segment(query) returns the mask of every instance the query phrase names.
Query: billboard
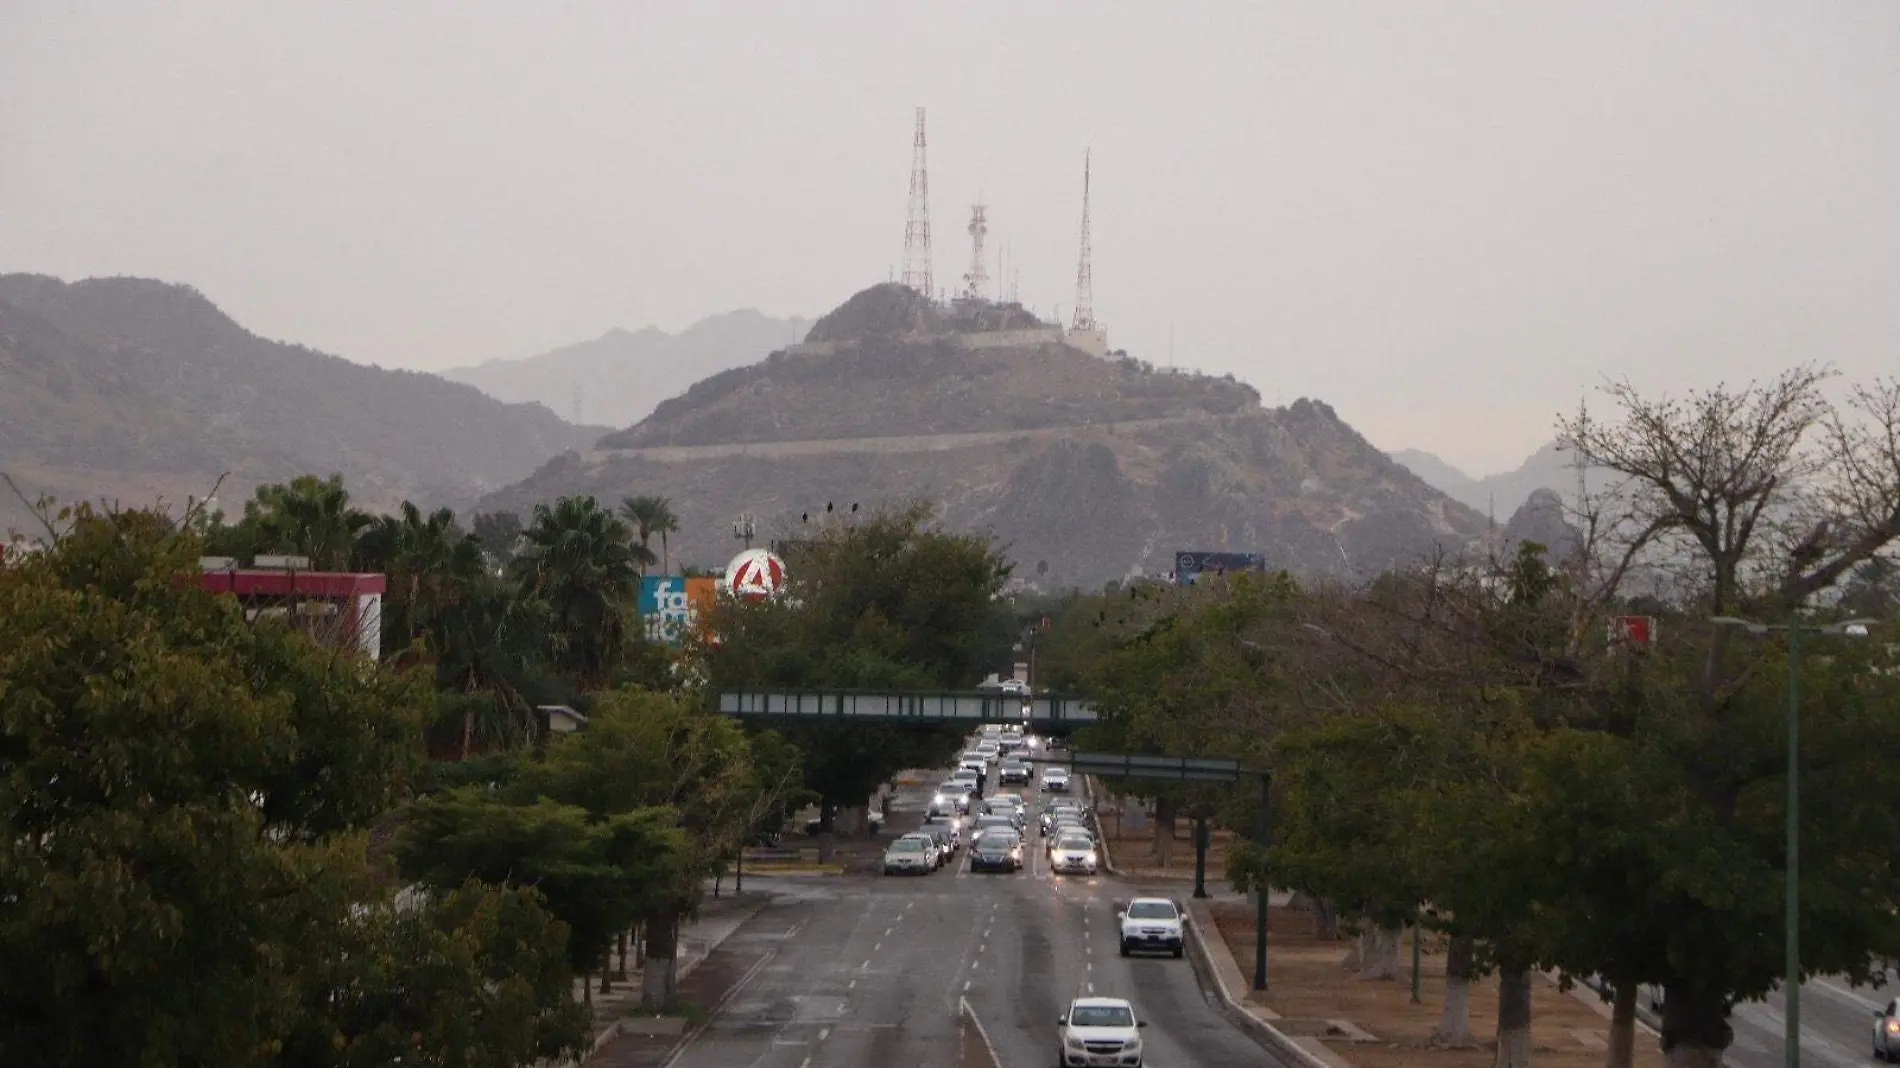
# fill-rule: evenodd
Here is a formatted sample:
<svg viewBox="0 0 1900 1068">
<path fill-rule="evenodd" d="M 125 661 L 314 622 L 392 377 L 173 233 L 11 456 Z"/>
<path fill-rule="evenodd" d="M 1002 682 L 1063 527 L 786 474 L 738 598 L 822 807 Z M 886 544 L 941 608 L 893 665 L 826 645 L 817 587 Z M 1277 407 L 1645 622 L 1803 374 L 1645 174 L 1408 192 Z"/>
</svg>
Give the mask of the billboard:
<svg viewBox="0 0 1900 1068">
<path fill-rule="evenodd" d="M 1193 586 L 1203 573 L 1221 574 L 1244 571 L 1264 573 L 1268 568 L 1263 554 L 1204 551 L 1180 551 L 1175 554 L 1175 581 L 1178 586 Z"/>
<path fill-rule="evenodd" d="M 677 646 L 700 628 L 700 619 L 709 613 L 715 602 L 718 580 L 710 577 L 644 576 L 641 585 L 639 607 L 648 641 Z"/>
</svg>

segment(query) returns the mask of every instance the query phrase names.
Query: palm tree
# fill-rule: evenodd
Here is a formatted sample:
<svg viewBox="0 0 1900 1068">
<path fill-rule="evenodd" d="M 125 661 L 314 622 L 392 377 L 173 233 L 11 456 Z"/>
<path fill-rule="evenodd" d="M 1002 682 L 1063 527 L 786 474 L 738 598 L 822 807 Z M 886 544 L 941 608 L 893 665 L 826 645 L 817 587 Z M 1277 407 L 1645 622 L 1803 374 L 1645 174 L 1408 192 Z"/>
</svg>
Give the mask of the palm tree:
<svg viewBox="0 0 1900 1068">
<path fill-rule="evenodd" d="M 287 484 L 259 485 L 252 500 L 246 503 L 243 524 L 253 529 L 259 550 L 293 553 L 309 557 L 313 568 L 330 571 L 349 566 L 358 534 L 372 523 L 372 518 L 352 507 L 340 473 L 323 480 L 311 475 L 299 476 Z"/>
<path fill-rule="evenodd" d="M 645 557 L 642 563 L 642 575 L 647 565 L 661 560 L 651 553 L 650 542 L 654 534 L 660 534 L 665 550 L 667 533 L 678 531 L 678 521 L 668 498 L 650 495 L 642 495 L 624 498 L 620 513 L 632 527 L 633 536 L 637 539 L 639 554 Z"/>
<path fill-rule="evenodd" d="M 629 605 L 637 591 L 641 565 L 653 557 L 633 541 L 631 529 L 590 497 L 563 497 L 554 504 L 536 504 L 531 522 L 523 532 L 523 547 L 510 568 L 525 593 L 548 604 L 551 616 L 549 637 L 555 664 L 563 666 L 583 686 L 606 681 L 627 642 L 626 619 L 638 609 Z"/>
</svg>

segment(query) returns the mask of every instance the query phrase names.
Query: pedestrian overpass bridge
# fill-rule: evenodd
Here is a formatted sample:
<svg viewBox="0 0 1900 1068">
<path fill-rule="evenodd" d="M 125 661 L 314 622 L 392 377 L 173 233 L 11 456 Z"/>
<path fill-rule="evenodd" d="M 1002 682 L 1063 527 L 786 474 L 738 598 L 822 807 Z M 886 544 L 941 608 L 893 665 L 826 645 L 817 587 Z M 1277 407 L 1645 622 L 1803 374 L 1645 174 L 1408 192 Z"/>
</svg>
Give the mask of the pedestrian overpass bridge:
<svg viewBox="0 0 1900 1068">
<path fill-rule="evenodd" d="M 932 725 L 946 723 L 1015 723 L 1041 729 L 1085 726 L 1098 721 L 1092 702 L 1077 697 L 1051 694 L 1024 696 L 980 691 L 958 692 L 882 692 L 843 690 L 807 691 L 739 691 L 721 692 L 718 707 L 722 714 L 748 717 L 802 719 L 832 719 Z"/>
</svg>

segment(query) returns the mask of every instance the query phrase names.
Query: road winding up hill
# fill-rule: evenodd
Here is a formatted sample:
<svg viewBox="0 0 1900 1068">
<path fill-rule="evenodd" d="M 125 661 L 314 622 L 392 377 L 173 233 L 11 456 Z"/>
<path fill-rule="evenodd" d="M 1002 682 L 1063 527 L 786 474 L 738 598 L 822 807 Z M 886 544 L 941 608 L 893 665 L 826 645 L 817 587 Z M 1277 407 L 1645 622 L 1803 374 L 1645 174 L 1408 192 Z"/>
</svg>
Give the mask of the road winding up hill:
<svg viewBox="0 0 1900 1068">
<path fill-rule="evenodd" d="M 537 501 L 580 491 L 611 500 L 637 492 L 671 496 L 683 519 L 673 554 L 691 563 L 722 564 L 735 548 L 731 525 L 740 514 L 755 515 L 760 538 L 802 536 L 824 521 L 826 508 L 920 500 L 933 504 L 952 528 L 991 530 L 1005 543 L 1021 577 L 1037 586 L 1093 585 L 1139 573 L 1165 574 L 1177 549 L 1257 551 L 1294 572 L 1362 578 L 1444 547 L 1458 548 L 1484 533 L 1483 517 L 1435 490 L 1365 441 L 1326 404 L 1310 400 L 1266 410 L 1253 388 L 1228 378 L 1166 372 L 1129 358 L 1098 358 L 1062 343 L 1061 331 L 1010 305 L 933 305 L 903 287 L 885 283 L 862 292 L 816 324 L 804 343 L 707 379 L 660 406 L 641 423 L 557 458 L 525 480 L 484 498 L 482 508 L 525 509 Z"/>
</svg>

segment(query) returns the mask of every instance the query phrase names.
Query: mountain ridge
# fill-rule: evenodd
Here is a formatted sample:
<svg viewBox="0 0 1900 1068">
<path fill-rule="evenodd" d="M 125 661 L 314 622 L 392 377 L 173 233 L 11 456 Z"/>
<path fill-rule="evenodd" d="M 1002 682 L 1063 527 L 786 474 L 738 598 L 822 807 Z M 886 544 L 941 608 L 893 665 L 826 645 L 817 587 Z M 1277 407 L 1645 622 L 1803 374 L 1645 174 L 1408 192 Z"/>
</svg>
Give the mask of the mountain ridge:
<svg viewBox="0 0 1900 1068">
<path fill-rule="evenodd" d="M 226 502 L 248 495 L 252 486 L 305 473 L 343 473 L 362 504 L 387 509 L 409 498 L 456 504 L 523 476 L 550 455 L 587 443 L 606 428 L 572 427 L 542 405 L 504 405 L 472 388 L 417 372 L 379 369 L 296 344 L 266 339 L 243 328 L 193 287 L 141 278 L 97 278 L 68 282 L 47 275 L 0 274 L 0 467 L 14 474 L 27 494 L 50 492 L 66 501 L 109 497 L 135 504 L 203 495 L 227 472 L 232 476 L 219 492 Z M 19 523 L 23 509 L 10 501 L 5 522 Z"/>
<path fill-rule="evenodd" d="M 1299 572 L 1365 577 L 1443 547 L 1461 548 L 1484 533 L 1485 521 L 1377 450 L 1323 402 L 1303 399 L 1283 408 L 1265 409 L 1253 387 L 1226 377 L 1159 370 L 1137 359 L 1098 357 L 1068 345 L 1061 329 L 1009 306 L 933 303 L 888 282 L 858 293 L 815 325 L 806 341 L 697 383 L 638 423 L 555 459 L 524 481 L 483 498 L 483 509 L 521 509 L 563 493 L 589 493 L 608 500 L 642 492 L 672 497 L 684 528 L 673 539 L 674 557 L 717 566 L 736 546 L 727 535 L 740 514 L 753 515 L 759 539 L 798 538 L 822 521 L 827 505 L 927 502 L 954 528 L 989 531 L 1010 549 L 1024 581 L 1046 588 L 1168 572 L 1177 550 L 1262 550 L 1274 565 Z"/>
<path fill-rule="evenodd" d="M 645 418 L 656 405 L 705 377 L 757 359 L 806 335 L 813 321 L 798 317 L 778 319 L 751 308 L 709 315 L 674 334 L 649 325 L 635 330 L 614 326 L 598 336 L 531 356 L 498 358 L 437 372 L 444 379 L 471 385 L 500 400 L 512 402 L 534 401 L 570 415 L 577 389 L 588 421 L 621 428 Z"/>
</svg>

